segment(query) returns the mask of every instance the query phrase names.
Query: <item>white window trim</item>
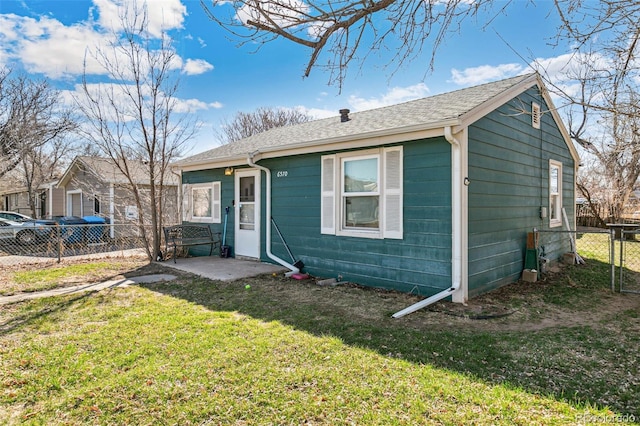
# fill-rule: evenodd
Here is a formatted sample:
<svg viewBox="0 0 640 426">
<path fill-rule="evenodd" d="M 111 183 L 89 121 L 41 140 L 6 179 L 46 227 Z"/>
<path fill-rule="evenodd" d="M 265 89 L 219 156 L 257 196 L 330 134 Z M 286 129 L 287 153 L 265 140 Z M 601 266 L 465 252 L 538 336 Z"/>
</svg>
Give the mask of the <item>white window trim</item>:
<svg viewBox="0 0 640 426">
<path fill-rule="evenodd" d="M 184 209 L 183 220 L 191 222 L 202 223 L 221 223 L 221 182 L 219 181 L 195 184 L 183 184 Z M 193 215 L 193 189 L 211 189 L 212 196 L 211 199 L 211 216 L 199 217 Z"/>
<path fill-rule="evenodd" d="M 340 236 L 379 239 L 403 239 L 402 223 L 403 206 L 402 187 L 402 146 L 364 150 L 338 154 L 323 156 L 321 157 L 321 233 Z M 378 158 L 378 190 L 376 194 L 379 198 L 378 212 L 379 226 L 376 230 L 347 228 L 343 226 L 344 199 L 343 166 L 345 160 L 351 160 L 364 159 L 374 157 Z M 387 159 L 388 153 L 399 153 L 398 161 L 393 165 L 398 168 L 395 176 L 398 181 L 393 185 L 388 185 Z M 399 215 L 399 221 L 392 221 L 386 216 L 392 211 Z M 391 206 L 391 200 L 397 204 Z M 389 224 L 393 224 L 391 228 Z"/>
<path fill-rule="evenodd" d="M 557 227 L 562 226 L 562 221 L 563 191 L 562 187 L 563 173 L 562 163 L 558 161 L 554 160 L 549 160 L 548 189 L 549 187 L 549 227 Z M 551 172 L 553 168 L 558 168 L 558 173 L 557 177 L 558 181 L 558 186 L 557 190 L 558 202 L 556 206 L 555 218 L 552 218 L 554 212 L 552 212 L 552 206 L 551 199 L 554 194 L 551 193 L 551 181 L 552 177 Z"/>
<path fill-rule="evenodd" d="M 66 192 L 66 215 L 71 217 L 72 213 L 72 203 L 73 195 L 80 194 L 80 216 L 84 216 L 84 200 L 83 191 L 80 189 L 76 189 L 74 190 L 70 190 Z"/>
<path fill-rule="evenodd" d="M 382 175 L 382 156 L 380 150 L 366 150 L 338 155 L 338 169 L 337 190 L 338 199 L 336 200 L 339 207 L 337 210 L 336 235 L 343 236 L 361 237 L 370 238 L 383 238 L 382 233 L 382 222 L 380 213 L 382 205 L 382 182 L 384 178 Z M 346 161 L 353 161 L 371 159 L 377 159 L 378 188 L 376 192 L 368 193 L 354 193 L 353 196 L 362 196 L 369 195 L 378 197 L 379 223 L 377 229 L 350 228 L 344 226 L 345 220 L 344 216 L 345 210 L 344 201 L 347 195 L 344 191 L 344 165 Z"/>
</svg>

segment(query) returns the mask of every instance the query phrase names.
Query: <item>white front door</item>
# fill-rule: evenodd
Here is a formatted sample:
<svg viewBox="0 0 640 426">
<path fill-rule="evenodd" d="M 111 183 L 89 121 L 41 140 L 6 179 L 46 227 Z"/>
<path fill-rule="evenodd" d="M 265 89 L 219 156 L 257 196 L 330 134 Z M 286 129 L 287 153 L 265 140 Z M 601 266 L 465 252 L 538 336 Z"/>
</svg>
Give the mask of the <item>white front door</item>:
<svg viewBox="0 0 640 426">
<path fill-rule="evenodd" d="M 260 257 L 260 170 L 240 170 L 235 172 L 235 198 L 236 202 L 235 215 L 235 255 L 256 258 Z"/>
</svg>

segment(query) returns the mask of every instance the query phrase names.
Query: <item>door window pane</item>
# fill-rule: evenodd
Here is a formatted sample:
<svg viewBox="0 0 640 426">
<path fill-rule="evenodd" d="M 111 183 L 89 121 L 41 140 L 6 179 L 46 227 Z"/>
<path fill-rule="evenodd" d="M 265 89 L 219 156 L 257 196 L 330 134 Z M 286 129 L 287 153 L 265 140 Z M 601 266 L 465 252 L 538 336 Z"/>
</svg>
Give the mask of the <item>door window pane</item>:
<svg viewBox="0 0 640 426">
<path fill-rule="evenodd" d="M 255 202 L 255 177 L 242 177 L 239 179 L 240 189 L 240 202 Z"/>
</svg>

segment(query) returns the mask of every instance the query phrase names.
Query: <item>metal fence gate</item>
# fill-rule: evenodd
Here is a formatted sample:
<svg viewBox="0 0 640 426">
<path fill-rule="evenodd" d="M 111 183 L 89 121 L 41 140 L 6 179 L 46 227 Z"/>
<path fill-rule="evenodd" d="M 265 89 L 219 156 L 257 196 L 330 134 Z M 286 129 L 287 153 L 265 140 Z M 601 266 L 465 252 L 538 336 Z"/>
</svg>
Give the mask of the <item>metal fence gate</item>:
<svg viewBox="0 0 640 426">
<path fill-rule="evenodd" d="M 586 228 L 575 231 L 553 230 L 533 230 L 539 234 L 539 269 L 544 272 L 547 252 L 557 252 L 558 245 L 569 240 L 573 251 L 579 255 L 572 258 L 570 252 L 559 258 L 567 264 L 582 259 L 588 262 L 600 262 L 603 267 L 609 268 L 609 283 L 612 291 L 640 294 L 640 230 L 628 226 L 622 225 L 612 225 L 611 229 Z"/>
<path fill-rule="evenodd" d="M 633 293 L 640 294 L 640 231 L 636 230 L 626 230 L 622 229 L 620 233 L 619 243 L 619 253 L 616 253 L 618 261 L 613 263 L 613 267 L 617 269 L 618 291 L 626 293 Z M 611 288 L 615 289 L 615 285 Z"/>
</svg>

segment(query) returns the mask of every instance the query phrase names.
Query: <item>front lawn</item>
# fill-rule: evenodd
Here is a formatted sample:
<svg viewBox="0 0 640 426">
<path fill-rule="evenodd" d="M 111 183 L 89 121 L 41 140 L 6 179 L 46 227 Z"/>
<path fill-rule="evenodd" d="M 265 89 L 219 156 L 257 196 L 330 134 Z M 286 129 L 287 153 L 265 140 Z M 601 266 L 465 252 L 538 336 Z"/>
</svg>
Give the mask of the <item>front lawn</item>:
<svg viewBox="0 0 640 426">
<path fill-rule="evenodd" d="M 576 300 L 572 307 L 545 296 L 576 284 L 581 271 L 591 274 L 596 264 L 568 268 L 549 281 L 533 284 L 519 283 L 471 302 L 467 308 L 444 302 L 400 319 L 389 318 L 392 313 L 416 301 L 412 296 L 351 286 L 321 287 L 310 282 L 265 276 L 225 284 L 180 273 L 179 280 L 2 306 L 0 313 L 0 418 L 8 424 L 296 424 L 409 424 L 587 424 L 640 419 L 640 390 L 637 364 L 640 329 L 637 322 L 640 296 L 609 294 L 607 283 L 578 294 L 601 300 L 597 306 Z M 151 264 L 154 273 L 163 267 Z"/>
</svg>

